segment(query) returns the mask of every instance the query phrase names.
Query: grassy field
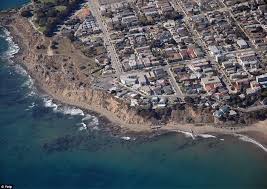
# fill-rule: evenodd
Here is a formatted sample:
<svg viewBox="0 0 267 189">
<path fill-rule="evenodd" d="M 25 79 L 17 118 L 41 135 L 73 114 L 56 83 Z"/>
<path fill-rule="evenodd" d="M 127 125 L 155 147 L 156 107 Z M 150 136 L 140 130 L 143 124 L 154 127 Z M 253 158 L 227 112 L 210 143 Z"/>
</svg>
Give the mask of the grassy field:
<svg viewBox="0 0 267 189">
<path fill-rule="evenodd" d="M 38 30 L 43 33 L 46 29 L 46 27 L 44 25 L 43 27 L 39 27 Z"/>
<path fill-rule="evenodd" d="M 67 7 L 65 6 L 55 6 L 55 9 L 60 12 L 62 12 L 66 11 Z"/>
<path fill-rule="evenodd" d="M 56 3 L 58 1 L 56 0 L 39 0 L 40 3 L 45 3 L 43 4 L 50 3 Z"/>
</svg>

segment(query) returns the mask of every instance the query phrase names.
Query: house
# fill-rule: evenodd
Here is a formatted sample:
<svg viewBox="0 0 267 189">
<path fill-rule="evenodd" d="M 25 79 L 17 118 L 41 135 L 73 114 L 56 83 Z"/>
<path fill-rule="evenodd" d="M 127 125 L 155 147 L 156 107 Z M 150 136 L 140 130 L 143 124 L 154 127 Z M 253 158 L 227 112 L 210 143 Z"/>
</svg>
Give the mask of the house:
<svg viewBox="0 0 267 189">
<path fill-rule="evenodd" d="M 146 76 L 147 77 L 149 81 L 155 81 L 156 80 L 156 76 L 155 76 L 154 72 L 151 71 L 147 73 Z"/>
<path fill-rule="evenodd" d="M 187 51 L 188 54 L 191 59 L 193 59 L 197 58 L 197 55 L 194 48 L 188 48 Z"/>
<path fill-rule="evenodd" d="M 129 26 L 136 25 L 138 23 L 138 19 L 136 15 L 131 15 L 123 17 L 122 18 L 121 23 L 123 24 L 121 25 Z"/>
<path fill-rule="evenodd" d="M 138 80 L 138 79 L 137 75 L 133 74 L 132 75 L 130 74 L 128 75 L 122 75 L 120 76 L 120 80 L 122 84 L 131 86 L 135 84 L 137 84 Z"/>
<path fill-rule="evenodd" d="M 240 65 L 244 68 L 242 69 L 249 70 L 254 68 L 258 68 L 258 61 L 256 56 L 254 55 L 256 54 L 246 54 L 248 55 L 244 55 L 238 56 L 238 58 Z"/>
<path fill-rule="evenodd" d="M 220 50 L 216 47 L 218 46 L 209 46 L 208 48 L 212 56 L 213 55 L 214 56 L 220 54 Z"/>
<path fill-rule="evenodd" d="M 204 88 L 207 93 L 208 91 L 208 93 L 213 91 L 217 88 L 222 86 L 222 85 L 221 81 L 218 76 L 213 76 L 209 77 L 201 78 L 201 83 Z"/>
<path fill-rule="evenodd" d="M 239 39 L 241 40 L 237 40 L 237 42 L 236 42 L 239 47 L 239 48 L 243 49 L 248 48 L 248 44 L 247 43 L 244 39 Z"/>
<path fill-rule="evenodd" d="M 167 102 L 167 98 L 163 97 L 161 98 L 160 99 L 158 103 L 160 104 L 164 104 L 165 106 Z"/>
<path fill-rule="evenodd" d="M 160 79 L 166 77 L 167 75 L 166 71 L 163 70 L 163 68 L 160 68 L 156 69 L 153 71 L 157 79 Z"/>
<path fill-rule="evenodd" d="M 163 89 L 163 90 L 166 95 L 170 95 L 174 93 L 174 92 L 171 86 L 169 84 L 168 86 L 164 86 Z"/>
<path fill-rule="evenodd" d="M 257 76 L 256 75 L 256 80 L 263 88 L 267 88 L 267 73 L 265 73 L 265 74 Z"/>
<path fill-rule="evenodd" d="M 147 85 L 143 86 L 142 86 L 139 88 L 140 92 L 145 93 L 147 95 L 151 95 L 152 93 L 151 88 Z"/>
<path fill-rule="evenodd" d="M 251 81 L 247 78 L 242 78 L 244 79 L 238 79 L 236 80 L 232 83 L 235 90 L 238 91 L 239 91 L 243 88 L 249 88 L 250 82 Z"/>
<path fill-rule="evenodd" d="M 221 118 L 226 116 L 226 115 L 230 113 L 230 107 L 226 105 L 222 107 L 218 110 L 213 113 L 213 116 L 218 117 L 216 118 Z"/>
<path fill-rule="evenodd" d="M 261 88 L 260 84 L 256 81 L 251 81 L 250 84 L 251 89 L 255 91 L 257 91 L 261 89 Z"/>
<path fill-rule="evenodd" d="M 221 63 L 223 68 L 225 69 L 234 67 L 234 65 L 232 61 L 226 61 Z"/>
<path fill-rule="evenodd" d="M 142 75 L 144 74 L 140 75 L 139 79 L 138 79 L 140 84 L 143 85 L 147 85 L 148 83 L 148 81 L 146 75 Z"/>
<path fill-rule="evenodd" d="M 184 59 L 189 59 L 190 58 L 188 53 L 187 50 L 182 50 L 181 49 L 180 54 L 183 60 Z"/>
<path fill-rule="evenodd" d="M 131 103 L 130 106 L 133 107 L 137 106 L 138 104 L 138 100 L 136 99 L 131 99 Z"/>
<path fill-rule="evenodd" d="M 176 52 L 176 53 L 167 54 L 169 63 L 175 63 L 180 61 L 183 60 L 183 59 L 180 53 Z"/>
</svg>

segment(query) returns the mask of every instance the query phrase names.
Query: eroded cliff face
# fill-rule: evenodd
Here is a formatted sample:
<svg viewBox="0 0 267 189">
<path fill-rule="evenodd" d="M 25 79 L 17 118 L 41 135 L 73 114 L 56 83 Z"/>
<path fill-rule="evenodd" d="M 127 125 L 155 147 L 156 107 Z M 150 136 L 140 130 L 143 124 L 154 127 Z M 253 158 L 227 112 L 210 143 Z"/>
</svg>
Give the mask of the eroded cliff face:
<svg viewBox="0 0 267 189">
<path fill-rule="evenodd" d="M 92 109 L 99 110 L 100 114 L 101 112 L 102 111 L 106 111 L 111 113 L 110 116 L 114 115 L 115 116 L 120 120 L 128 124 L 151 124 L 150 120 L 143 117 L 137 114 L 136 110 L 129 107 L 126 103 L 122 102 L 121 102 L 108 94 L 102 91 L 99 91 L 90 89 L 78 90 L 73 90 L 65 89 L 61 92 L 62 91 L 57 91 L 58 95 L 62 93 L 63 98 L 65 98 L 71 101 L 75 104 L 81 104 L 85 108 L 87 104 L 88 105 L 95 108 Z"/>
<path fill-rule="evenodd" d="M 175 107 L 161 110 L 145 109 L 135 108 L 131 107 L 126 103 L 116 98 L 104 91 L 96 90 L 91 88 L 92 75 L 88 75 L 80 73 L 78 65 L 80 60 L 75 53 L 76 49 L 70 45 L 69 53 L 63 54 L 56 54 L 52 56 L 47 53 L 47 49 L 49 44 L 49 40 L 39 33 L 34 30 L 32 25 L 26 19 L 14 14 L 7 19 L 5 19 L 5 24 L 15 37 L 16 41 L 21 48 L 20 54 L 18 57 L 18 62 L 23 64 L 27 69 L 30 75 L 36 80 L 38 85 L 46 92 L 55 98 L 65 103 L 96 111 L 97 112 L 106 116 L 107 118 L 114 117 L 122 123 L 129 124 L 147 125 L 147 127 L 154 125 L 172 123 L 185 123 L 208 122 L 213 122 L 212 116 L 208 113 L 204 111 L 200 111 L 185 105 L 179 105 Z M 67 43 L 65 39 L 63 43 Z"/>
<path fill-rule="evenodd" d="M 55 68 L 51 68 L 48 70 L 45 68 L 47 64 L 51 65 L 51 62 L 60 62 L 59 57 L 55 57 L 37 56 L 31 53 L 30 59 L 28 56 L 25 63 L 29 69 L 33 70 L 31 74 L 34 75 L 39 84 L 44 90 L 55 98 L 66 103 L 97 111 L 99 113 L 105 113 L 106 116 L 114 116 L 123 122 L 129 124 L 143 124 L 150 125 L 152 124 L 150 120 L 138 115 L 137 111 L 124 102 L 114 97 L 108 93 L 104 91 L 97 90 L 90 88 L 90 80 L 81 78 L 74 71 L 74 77 L 77 79 L 68 78 L 68 75 L 62 71 L 61 67 Z"/>
</svg>

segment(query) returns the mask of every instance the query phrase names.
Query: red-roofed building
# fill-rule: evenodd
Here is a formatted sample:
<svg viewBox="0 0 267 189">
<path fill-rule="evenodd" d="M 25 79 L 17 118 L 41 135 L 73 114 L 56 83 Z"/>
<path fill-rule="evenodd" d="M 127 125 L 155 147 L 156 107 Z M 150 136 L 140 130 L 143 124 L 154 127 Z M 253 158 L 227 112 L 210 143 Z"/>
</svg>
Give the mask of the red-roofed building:
<svg viewBox="0 0 267 189">
<path fill-rule="evenodd" d="M 189 59 L 189 56 L 187 50 L 181 50 L 180 52 L 181 56 L 184 60 L 187 59 Z"/>
<path fill-rule="evenodd" d="M 217 77 L 219 76 L 213 76 L 211 77 L 201 78 L 201 83 L 203 86 L 203 87 L 207 93 L 214 92 L 215 90 L 216 89 L 220 87 L 222 87 L 222 85 L 221 80 Z"/>
<path fill-rule="evenodd" d="M 194 48 L 188 48 L 187 51 L 188 54 L 191 59 L 193 59 L 197 58 L 197 55 Z"/>
</svg>

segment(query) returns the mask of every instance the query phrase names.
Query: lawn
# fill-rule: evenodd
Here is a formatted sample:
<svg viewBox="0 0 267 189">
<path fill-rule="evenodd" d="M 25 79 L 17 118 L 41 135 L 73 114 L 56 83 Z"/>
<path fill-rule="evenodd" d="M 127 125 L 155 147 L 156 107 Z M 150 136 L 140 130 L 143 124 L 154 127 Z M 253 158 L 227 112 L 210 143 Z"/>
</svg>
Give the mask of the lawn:
<svg viewBox="0 0 267 189">
<path fill-rule="evenodd" d="M 65 6 L 55 6 L 55 9 L 60 12 L 62 12 L 66 11 L 67 7 Z"/>
<path fill-rule="evenodd" d="M 44 4 L 51 3 L 53 3 L 53 4 L 57 2 L 57 0 L 40 0 L 38 1 Z"/>
</svg>

